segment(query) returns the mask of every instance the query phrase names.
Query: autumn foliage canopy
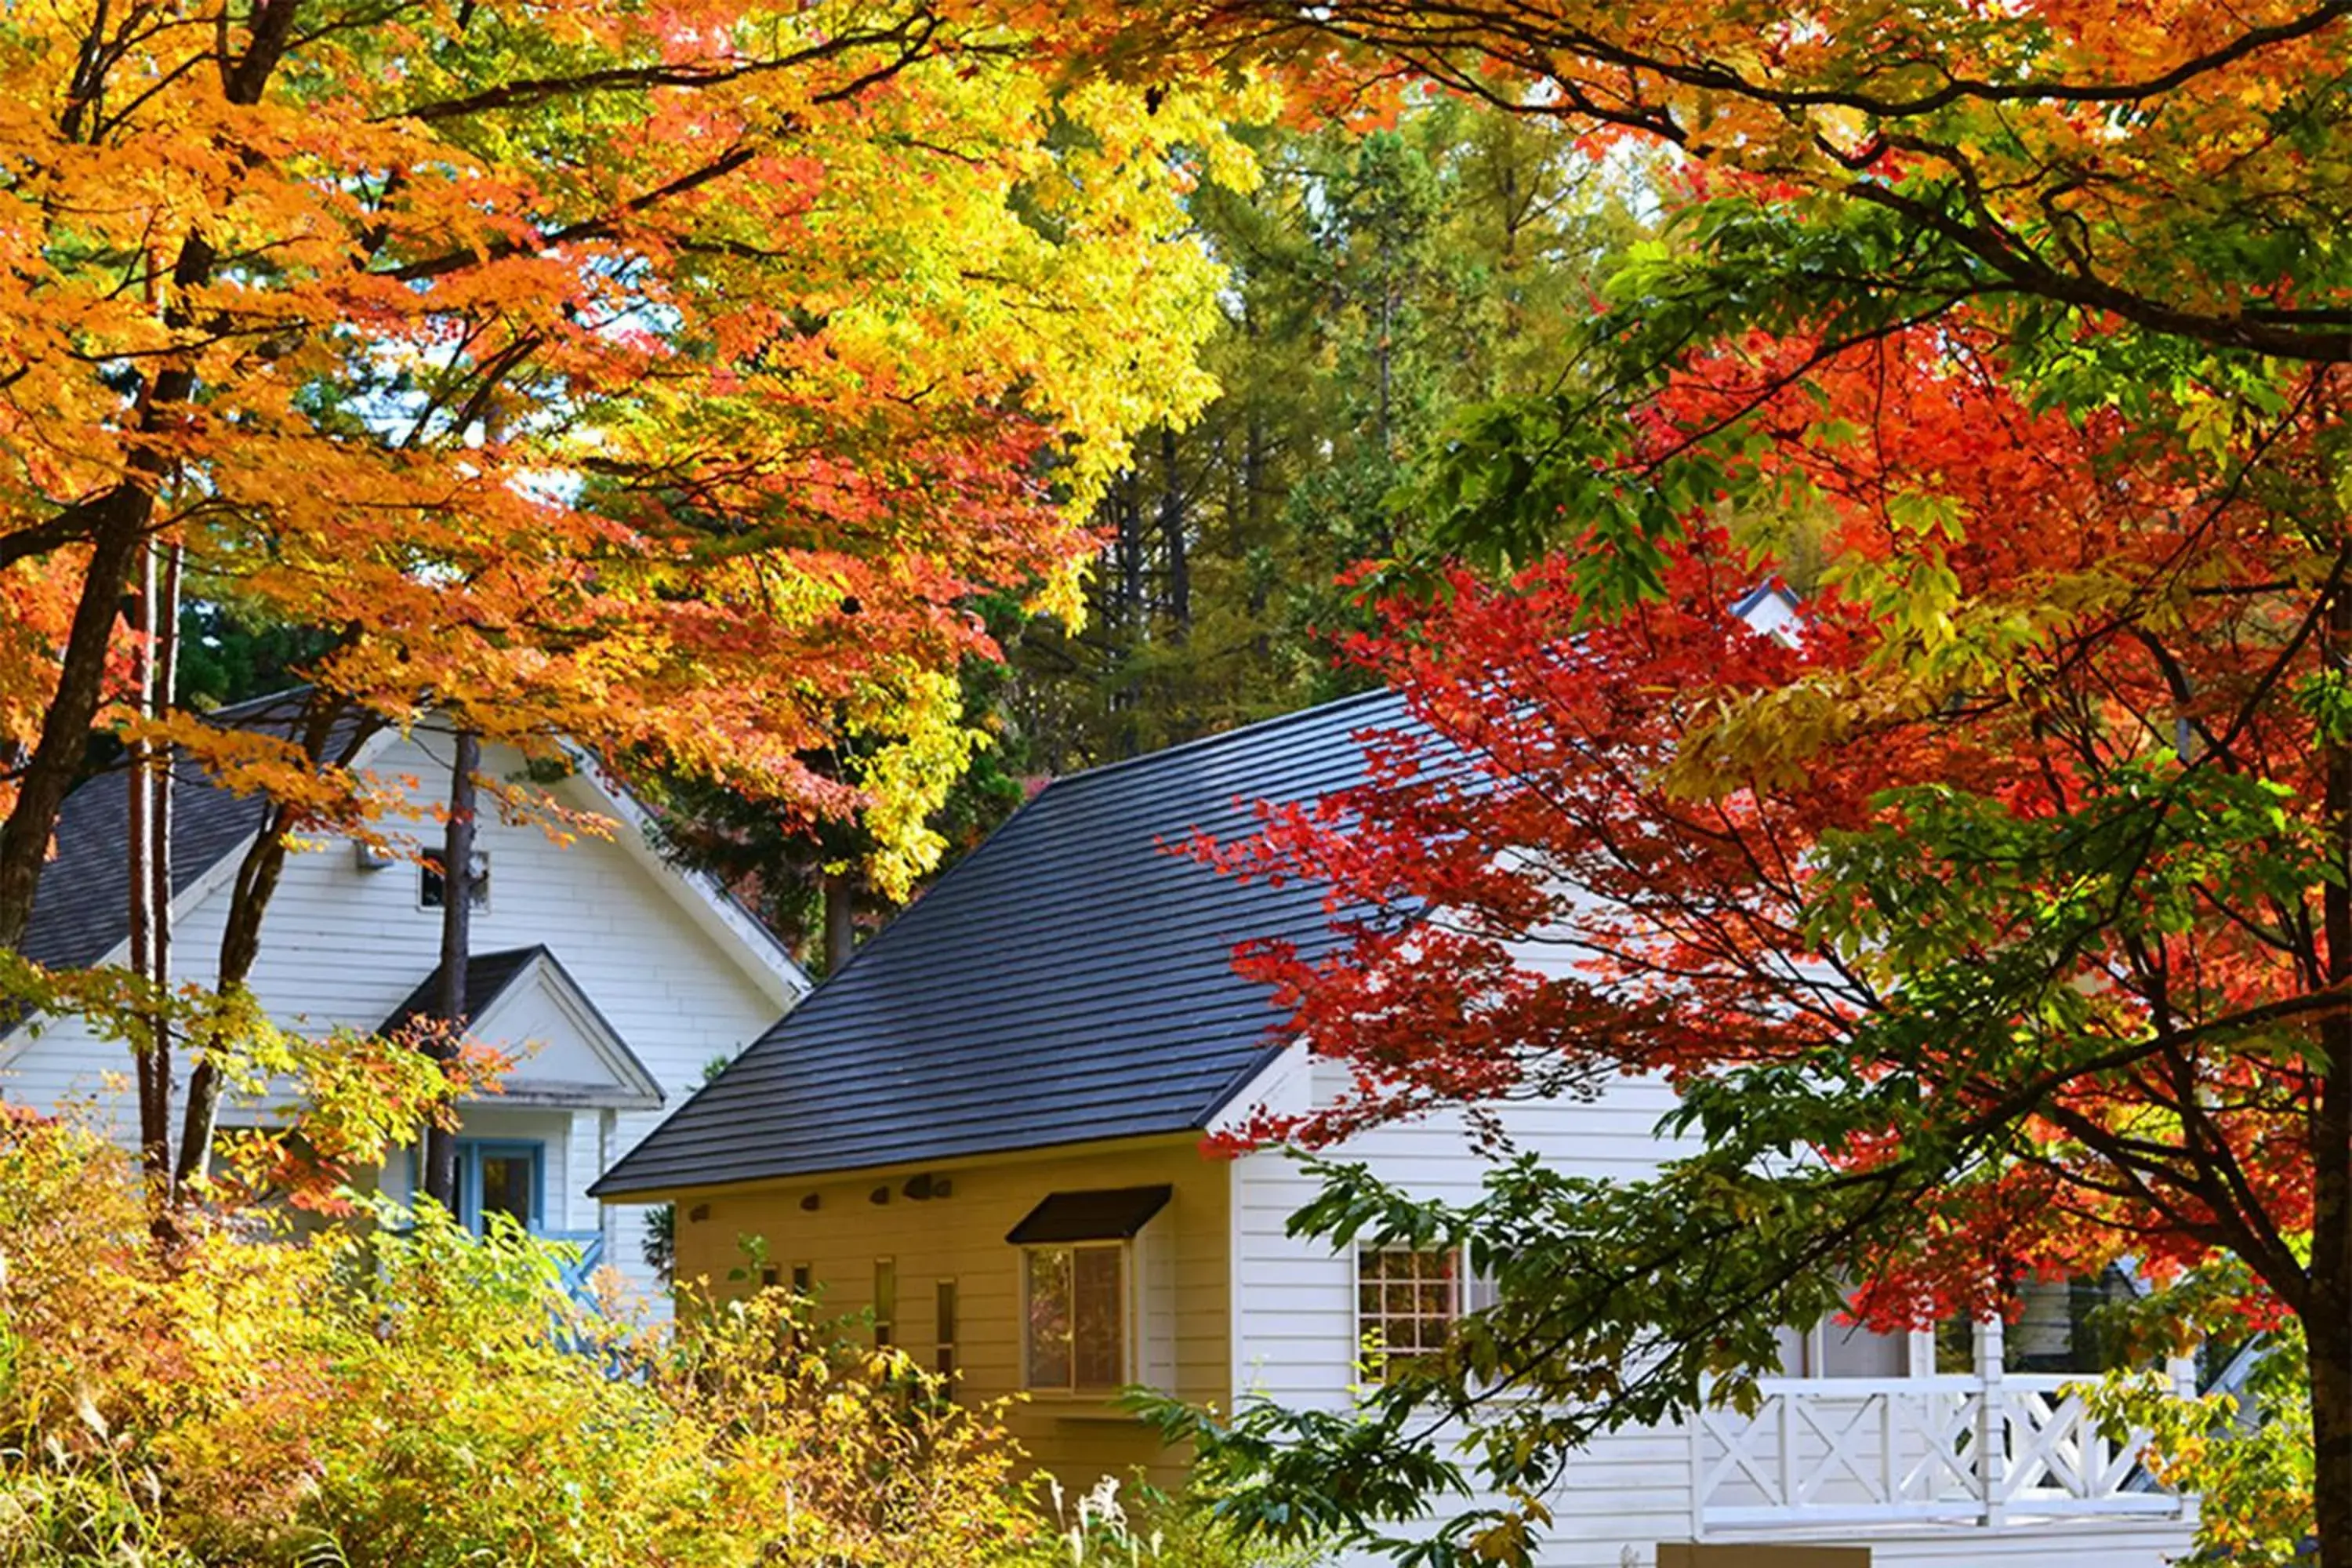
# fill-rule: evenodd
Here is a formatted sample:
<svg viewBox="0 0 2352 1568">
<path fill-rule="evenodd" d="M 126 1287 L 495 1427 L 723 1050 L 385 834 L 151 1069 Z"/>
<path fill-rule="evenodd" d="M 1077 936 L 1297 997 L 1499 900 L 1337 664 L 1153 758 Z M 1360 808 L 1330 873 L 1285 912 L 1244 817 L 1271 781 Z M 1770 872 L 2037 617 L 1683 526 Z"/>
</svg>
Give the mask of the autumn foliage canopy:
<svg viewBox="0 0 2352 1568">
<path fill-rule="evenodd" d="M 131 656 L 115 611 L 149 542 L 184 552 L 192 592 L 268 623 L 319 628 L 324 649 L 301 670 L 328 701 L 404 724 L 425 709 L 542 756 L 559 732 L 595 753 L 711 777 L 805 815 L 848 815 L 952 762 L 960 719 L 947 671 L 988 644 L 961 601 L 982 585 L 1061 602 L 1090 546 L 1080 522 L 1138 426 L 1194 411 L 1212 390 L 1190 352 L 1207 326 L 1214 268 L 1182 236 L 1181 193 L 1202 175 L 1247 180 L 1247 161 L 1222 131 L 1223 94 L 1058 85 L 1038 66 L 1051 44 L 1021 18 L 958 6 L 491 7 L 274 0 L 250 7 L 34 8 L 0 24 L 0 581 L 13 643 L 0 667 L 0 727 L 15 754 L 0 872 L 0 937 L 18 934 L 57 805 Z M 274 745 L 180 721 L 171 734 L 239 787 L 288 794 L 311 816 L 364 816 L 367 791 L 296 736 Z M 867 737 L 875 780 L 812 773 L 804 758 L 846 731 Z M 925 858 L 899 826 L 886 879 L 903 883 Z"/>
<path fill-rule="evenodd" d="M 1389 1383 L 1343 1430 L 1262 1410 L 1189 1430 L 1287 1510 L 1351 1524 L 1462 1479 L 1436 1436 L 1444 1416 L 1483 1411 L 1466 1461 L 1500 1504 L 1439 1530 L 1441 1548 L 1510 1557 L 1541 1520 L 1543 1490 L 1595 1429 L 1674 1418 L 1777 1367 L 1773 1329 L 1848 1311 L 1888 1328 L 2012 1309 L 2019 1284 L 2125 1265 L 2171 1293 L 2170 1342 L 2292 1321 L 2307 1332 L 2323 1555 L 2352 1555 L 2352 517 L 2347 469 L 2352 281 L 2334 237 L 2352 199 L 2343 8 L 1924 5 L 1773 14 L 1557 5 L 1212 4 L 1190 15 L 1240 47 L 1372 93 L 1402 72 L 1675 158 L 1666 229 L 1612 279 L 1592 327 L 1605 382 L 1473 410 L 1426 480 L 1396 500 L 1451 552 L 1370 569 L 1382 623 L 1348 655 L 1402 693 L 1407 718 L 1367 734 L 1368 782 L 1318 804 L 1270 809 L 1256 838 L 1193 847 L 1230 874 L 1319 881 L 1330 889 L 1337 948 L 1245 947 L 1243 967 L 1275 984 L 1297 1036 L 1351 1070 L 1351 1095 L 1252 1131 L 1330 1146 L 1375 1121 L 1656 1073 L 1681 1091 L 1669 1161 L 1650 1183 L 1598 1183 L 1509 1162 L 1476 1205 L 1424 1204 L 1344 1159 L 1297 1227 L 1361 1245 L 1459 1246 L 1498 1288 L 1441 1370 Z M 1768 583 L 1801 603 L 1775 634 L 1732 613 Z M 1377 1496 L 1338 1489 L 1373 1473 L 1413 1479 Z"/>
</svg>

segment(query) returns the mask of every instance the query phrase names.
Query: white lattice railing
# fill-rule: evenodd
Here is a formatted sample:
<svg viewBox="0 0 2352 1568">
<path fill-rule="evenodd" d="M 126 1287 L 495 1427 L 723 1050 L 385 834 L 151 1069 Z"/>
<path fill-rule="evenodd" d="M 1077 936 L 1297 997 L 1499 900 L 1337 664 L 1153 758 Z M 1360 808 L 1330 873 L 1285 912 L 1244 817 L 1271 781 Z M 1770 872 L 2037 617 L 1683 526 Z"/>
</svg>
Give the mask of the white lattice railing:
<svg viewBox="0 0 2352 1568">
<path fill-rule="evenodd" d="M 2137 1463 L 2141 1435 L 2113 1442 L 2102 1435 L 2066 1376 L 1996 1374 L 1874 1379 L 1767 1379 L 1761 1405 L 1752 1415 L 1709 1408 L 1692 1422 L 1696 1524 L 1705 1532 L 1789 1526 L 1937 1522 L 2000 1526 L 2026 1519 L 2075 1516 L 2178 1516 L 2185 1510 L 2182 1499 L 2150 1488 Z"/>
</svg>

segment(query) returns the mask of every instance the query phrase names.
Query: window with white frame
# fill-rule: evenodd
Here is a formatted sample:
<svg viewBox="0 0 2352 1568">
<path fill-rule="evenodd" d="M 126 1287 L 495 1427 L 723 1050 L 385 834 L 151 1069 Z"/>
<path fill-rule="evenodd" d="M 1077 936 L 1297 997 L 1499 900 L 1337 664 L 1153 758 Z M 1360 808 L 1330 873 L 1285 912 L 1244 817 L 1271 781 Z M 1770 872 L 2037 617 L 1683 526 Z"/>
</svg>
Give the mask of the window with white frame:
<svg viewBox="0 0 2352 1568">
<path fill-rule="evenodd" d="M 1425 1250 L 1394 1247 L 1360 1248 L 1357 1258 L 1359 1342 L 1379 1365 L 1389 1367 L 1442 1352 L 1463 1310 L 1461 1256 L 1455 1249 Z"/>
<path fill-rule="evenodd" d="M 439 910 L 446 904 L 446 881 L 442 850 L 423 851 L 419 863 L 418 903 L 420 910 Z M 470 875 L 468 882 L 469 905 L 486 910 L 489 902 L 490 868 L 488 852 L 476 848 L 469 857 Z"/>
<path fill-rule="evenodd" d="M 1127 1367 L 1128 1247 L 1122 1242 L 1026 1247 L 1023 1253 L 1025 1386 L 1036 1391 L 1108 1392 L 1129 1381 Z"/>
</svg>

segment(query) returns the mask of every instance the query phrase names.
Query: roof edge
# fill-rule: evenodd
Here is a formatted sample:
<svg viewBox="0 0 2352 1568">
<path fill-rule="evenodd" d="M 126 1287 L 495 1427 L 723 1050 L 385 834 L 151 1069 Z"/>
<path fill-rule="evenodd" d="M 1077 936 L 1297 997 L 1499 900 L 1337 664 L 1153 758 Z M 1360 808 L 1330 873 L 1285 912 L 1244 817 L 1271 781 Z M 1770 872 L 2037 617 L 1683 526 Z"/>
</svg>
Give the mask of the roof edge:
<svg viewBox="0 0 2352 1568">
<path fill-rule="evenodd" d="M 1198 1142 L 1202 1129 L 1190 1125 L 1111 1136 L 1078 1137 L 1044 1144 L 1009 1146 L 924 1159 L 889 1161 L 803 1171 L 773 1172 L 731 1177 L 637 1185 L 618 1184 L 632 1155 L 625 1155 L 587 1188 L 587 1194 L 605 1203 L 648 1203 L 668 1201 L 688 1194 L 721 1192 L 758 1185 L 812 1185 L 870 1177 L 881 1172 L 919 1171 L 934 1167 L 961 1169 L 969 1165 L 1013 1163 L 1030 1157 L 1060 1158 L 1084 1150 L 1110 1150 L 1128 1145 L 1166 1145 L 1180 1139 Z"/>
</svg>

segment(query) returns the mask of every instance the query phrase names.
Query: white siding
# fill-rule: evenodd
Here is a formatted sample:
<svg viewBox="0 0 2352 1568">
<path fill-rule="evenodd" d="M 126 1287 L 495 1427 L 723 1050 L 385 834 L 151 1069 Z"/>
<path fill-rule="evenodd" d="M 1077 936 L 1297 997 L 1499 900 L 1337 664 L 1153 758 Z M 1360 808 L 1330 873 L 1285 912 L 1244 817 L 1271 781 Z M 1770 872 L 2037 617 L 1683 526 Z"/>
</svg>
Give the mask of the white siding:
<svg viewBox="0 0 2352 1568">
<path fill-rule="evenodd" d="M 1340 1409 L 1349 1402 L 1357 1338 L 1352 1258 L 1321 1243 L 1286 1237 L 1286 1221 L 1316 1191 L 1313 1179 L 1282 1153 L 1248 1154 L 1235 1163 L 1236 1391 L 1261 1393 L 1290 1406 Z M 1657 1541 L 1689 1539 L 1692 1491 L 1689 1443 L 1679 1432 L 1620 1434 L 1602 1439 L 1570 1465 L 1559 1489 L 1548 1501 L 1558 1518 L 1540 1562 L 1548 1568 L 1621 1568 L 1628 1561 L 1647 1563 Z M 1514 1140 L 1565 1173 L 1595 1177 L 1640 1176 L 1654 1169 L 1661 1149 L 1652 1131 L 1672 1100 L 1662 1085 L 1622 1079 L 1595 1102 L 1558 1102 L 1511 1107 L 1504 1119 Z M 1476 1196 L 1486 1163 L 1455 1116 L 1372 1130 L 1335 1151 L 1336 1157 L 1366 1161 L 1381 1177 L 1425 1196 L 1462 1201 Z M 1337 1087 L 1321 1071 L 1293 1080 L 1290 1092 L 1328 1091 Z"/>
<path fill-rule="evenodd" d="M 1292 1407 L 1343 1410 L 1349 1400 L 1357 1339 L 1352 1259 L 1325 1244 L 1286 1237 L 1286 1219 L 1316 1191 L 1314 1180 L 1281 1152 L 1244 1156 L 1234 1168 L 1234 1378 L 1237 1395 L 1259 1393 Z M 1679 1428 L 1608 1434 L 1569 1462 L 1559 1486 L 1544 1500 L 1555 1515 L 1538 1558 L 1540 1568 L 1648 1568 L 1659 1542 L 1693 1540 L 1694 1470 L 1689 1436 Z M 2053 1526 L 1994 1533 L 1974 1529 L 1846 1533 L 1840 1542 L 1870 1544 L 1878 1568 L 1939 1568 L 1964 1563 L 2028 1563 L 2065 1559 L 2073 1568 L 2156 1568 L 2184 1554 L 2189 1535 L 2186 1525 L 2130 1522 Z M 1654 1131 L 1673 1102 L 1670 1089 L 1654 1079 L 1619 1079 L 1593 1102 L 1564 1100 L 1508 1108 L 1501 1118 L 1516 1143 L 1569 1175 L 1637 1179 L 1651 1173 L 1667 1148 Z M 1365 1132 L 1333 1152 L 1363 1161 L 1383 1178 L 1424 1196 L 1462 1201 L 1476 1196 L 1487 1158 L 1472 1144 L 1458 1118 L 1449 1115 Z M 1296 1110 L 1337 1092 L 1336 1071 L 1320 1064 L 1307 1073 L 1294 1059 L 1264 1079 L 1277 1107 Z"/>
<path fill-rule="evenodd" d="M 670 1109 L 698 1087 L 709 1059 L 736 1055 L 782 1014 L 780 983 L 756 971 L 749 955 L 713 936 L 693 892 L 619 831 L 615 838 L 557 843 L 539 827 L 499 821 L 487 802 L 477 837 L 489 861 L 490 903 L 473 914 L 475 952 L 546 944 L 662 1086 Z M 324 837 L 290 858 L 266 920 L 253 989 L 278 1020 L 310 1029 L 378 1025 L 438 962 L 439 912 L 417 907 L 418 869 L 406 862 L 362 871 L 348 840 Z M 30 1037 L 22 1030 L 0 1048 L 0 1094 L 43 1107 L 88 1099 L 120 1130 L 132 1113 L 121 1081 L 131 1067 L 125 1047 L 66 1023 Z M 601 1218 L 583 1190 L 597 1173 L 597 1111 L 530 1111 L 488 1104 L 468 1113 L 467 1132 L 548 1140 L 547 1222 L 551 1228 L 595 1229 Z M 213 980 L 226 899 L 215 887 L 180 913 L 174 942 L 175 970 L 199 983 Z M 370 763 L 379 778 L 417 780 L 415 797 L 428 802 L 446 786 L 446 742 L 432 736 L 394 740 Z M 645 1209 L 628 1205 L 614 1215 L 608 1260 L 650 1294 L 654 1283 L 641 1258 Z M 621 1112 L 614 1159 L 652 1131 L 664 1111 Z M 485 773 L 506 777 L 520 768 L 519 756 L 494 747 L 485 756 Z M 576 780 L 562 787 L 568 805 L 603 813 L 591 787 Z M 414 829 L 431 843 L 439 834 L 429 816 Z M 395 1179 L 405 1162 L 395 1156 L 388 1175 Z"/>
</svg>

